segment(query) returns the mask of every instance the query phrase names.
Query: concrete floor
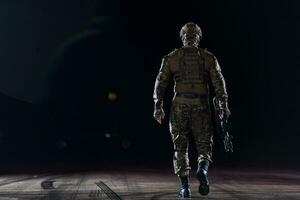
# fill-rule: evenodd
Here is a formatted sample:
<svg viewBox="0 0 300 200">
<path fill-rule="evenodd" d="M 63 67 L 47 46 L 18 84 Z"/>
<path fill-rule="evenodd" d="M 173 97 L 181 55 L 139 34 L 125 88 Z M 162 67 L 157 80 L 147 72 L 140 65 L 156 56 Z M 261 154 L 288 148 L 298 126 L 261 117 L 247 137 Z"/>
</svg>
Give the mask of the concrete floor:
<svg viewBox="0 0 300 200">
<path fill-rule="evenodd" d="M 109 170 L 94 172 L 59 174 L 54 173 L 40 174 L 35 174 L 1 175 L 0 180 L 0 200 L 32 199 L 47 200 L 59 200 L 57 199 L 70 200 L 80 199 L 87 200 L 117 199 L 132 200 L 141 200 L 178 199 L 177 192 L 179 186 L 177 177 L 173 175 L 171 169 L 163 170 L 159 168 L 148 169 L 144 167 L 137 167 L 119 170 Z M 208 199 L 233 200 L 237 199 L 246 200 L 272 199 L 273 200 L 293 200 L 300 199 L 300 171 L 296 170 L 286 170 L 248 169 L 242 168 L 233 170 L 219 169 L 212 168 L 209 173 L 209 178 L 211 186 L 211 191 L 209 195 L 204 197 L 197 193 L 197 180 L 193 177 L 191 178 L 192 192 L 192 199 Z M 193 170 L 192 175 L 196 174 Z"/>
</svg>

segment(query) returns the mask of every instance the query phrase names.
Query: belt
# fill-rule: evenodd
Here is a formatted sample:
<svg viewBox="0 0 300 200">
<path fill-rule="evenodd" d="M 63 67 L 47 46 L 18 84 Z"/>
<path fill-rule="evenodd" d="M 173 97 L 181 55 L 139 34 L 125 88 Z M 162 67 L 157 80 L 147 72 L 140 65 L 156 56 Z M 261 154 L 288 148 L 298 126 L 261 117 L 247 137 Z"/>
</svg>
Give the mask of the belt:
<svg viewBox="0 0 300 200">
<path fill-rule="evenodd" d="M 176 93 L 176 96 L 188 98 L 205 98 L 208 96 L 204 94 L 189 93 Z"/>
<path fill-rule="evenodd" d="M 198 83 L 193 84 L 191 83 L 176 83 L 174 89 L 175 92 L 178 93 L 184 93 L 193 94 L 204 95 L 208 95 L 208 88 L 206 84 Z"/>
</svg>

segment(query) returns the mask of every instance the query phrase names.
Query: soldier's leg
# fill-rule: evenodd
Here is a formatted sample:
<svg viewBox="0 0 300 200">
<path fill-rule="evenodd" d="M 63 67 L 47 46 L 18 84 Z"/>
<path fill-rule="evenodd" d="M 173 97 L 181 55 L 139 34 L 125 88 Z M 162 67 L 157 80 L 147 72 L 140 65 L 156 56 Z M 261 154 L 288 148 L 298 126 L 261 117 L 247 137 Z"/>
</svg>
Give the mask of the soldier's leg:
<svg viewBox="0 0 300 200">
<path fill-rule="evenodd" d="M 203 105 L 198 105 L 200 106 L 194 106 L 192 110 L 192 130 L 194 137 L 198 153 L 198 162 L 197 177 L 200 183 L 199 188 L 199 193 L 203 195 L 207 195 L 209 192 L 209 183 L 207 178 L 207 174 L 210 161 L 211 163 L 212 161 L 212 151 L 213 139 L 212 137 L 213 129 L 210 111 L 207 109 L 209 108 L 203 109 Z"/>
<path fill-rule="evenodd" d="M 189 174 L 190 166 L 189 168 L 188 149 L 188 134 L 189 126 L 188 128 L 189 114 L 189 109 L 188 105 L 182 104 L 178 104 L 174 103 L 171 108 L 170 121 L 169 126 L 170 124 L 170 130 L 174 147 L 174 154 L 173 159 L 174 169 L 174 173 L 178 175 L 181 183 L 181 188 L 179 194 L 180 197 L 190 197 L 191 195 L 189 184 Z"/>
<path fill-rule="evenodd" d="M 212 163 L 212 156 L 213 134 L 213 126 L 211 117 L 211 113 L 207 106 L 203 107 L 203 105 L 196 105 L 192 107 L 191 120 L 191 127 L 195 142 L 198 154 L 198 163 L 202 160 L 207 160 Z"/>
<path fill-rule="evenodd" d="M 174 169 L 174 173 L 178 175 L 179 176 L 185 176 L 189 175 L 189 171 L 190 169 L 189 165 L 188 152 L 188 133 L 189 129 L 188 125 L 189 119 L 189 106 L 185 104 L 174 103 L 171 108 L 170 118 L 169 125 L 171 135 L 174 146 L 174 154 L 173 159 Z"/>
</svg>

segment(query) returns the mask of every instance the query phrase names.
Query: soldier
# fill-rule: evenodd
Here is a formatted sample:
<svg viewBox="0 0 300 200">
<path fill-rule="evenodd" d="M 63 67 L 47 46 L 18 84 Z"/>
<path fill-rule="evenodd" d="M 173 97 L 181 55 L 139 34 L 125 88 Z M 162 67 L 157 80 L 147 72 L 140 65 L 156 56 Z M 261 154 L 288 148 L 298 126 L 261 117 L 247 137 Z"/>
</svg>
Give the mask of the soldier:
<svg viewBox="0 0 300 200">
<path fill-rule="evenodd" d="M 213 127 L 209 99 L 209 85 L 212 85 L 214 91 L 216 96 L 220 102 L 220 119 L 226 114 L 230 114 L 227 104 L 228 96 L 226 91 L 225 82 L 220 67 L 216 58 L 213 54 L 204 49 L 197 47 L 202 37 L 202 32 L 200 28 L 197 24 L 191 22 L 184 25 L 179 33 L 184 45 L 180 48 L 175 50 L 163 57 L 161 66 L 155 84 L 153 96 L 155 105 L 154 108 L 154 117 L 157 122 L 161 124 L 165 114 L 163 110 L 163 98 L 165 90 L 171 77 L 175 80 L 174 93 L 170 114 L 169 124 L 172 140 L 174 144 L 174 154 L 173 161 L 175 174 L 179 176 L 181 183 L 181 188 L 179 194 L 180 197 L 191 197 L 189 181 L 189 173 L 190 169 L 188 155 L 188 135 L 190 131 L 193 134 L 198 154 L 198 159 L 197 178 L 199 181 L 199 193 L 206 196 L 209 192 L 209 183 L 207 178 L 207 174 L 209 165 L 212 161 Z"/>
</svg>

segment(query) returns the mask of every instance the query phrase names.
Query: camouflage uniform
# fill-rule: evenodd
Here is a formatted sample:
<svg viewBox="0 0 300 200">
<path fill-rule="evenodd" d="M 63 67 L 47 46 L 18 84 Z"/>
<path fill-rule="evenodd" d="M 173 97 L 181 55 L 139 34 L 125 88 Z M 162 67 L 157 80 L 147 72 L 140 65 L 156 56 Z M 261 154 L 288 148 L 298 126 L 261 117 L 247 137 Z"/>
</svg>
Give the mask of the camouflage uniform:
<svg viewBox="0 0 300 200">
<path fill-rule="evenodd" d="M 220 67 L 216 58 L 213 54 L 196 46 L 184 46 L 179 49 L 176 49 L 169 54 L 163 57 L 161 67 L 158 75 L 156 79 L 153 97 L 155 102 L 155 110 L 159 110 L 163 108 L 163 96 L 166 88 L 171 77 L 173 78 L 175 83 L 174 88 L 174 96 L 172 102 L 169 124 L 171 134 L 174 145 L 174 172 L 179 176 L 187 176 L 190 169 L 188 155 L 188 135 L 191 130 L 194 137 L 198 153 L 198 161 L 205 159 L 211 162 L 212 158 L 213 128 L 209 100 L 209 82 L 211 82 L 217 98 L 221 101 L 221 108 L 228 111 L 227 102 L 228 97 L 226 92 L 225 83 Z"/>
</svg>

